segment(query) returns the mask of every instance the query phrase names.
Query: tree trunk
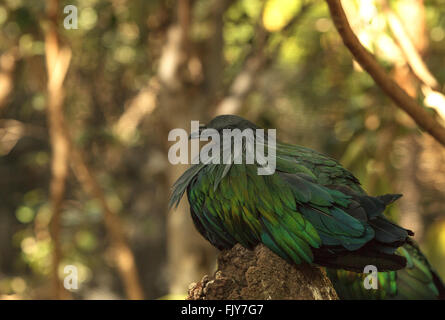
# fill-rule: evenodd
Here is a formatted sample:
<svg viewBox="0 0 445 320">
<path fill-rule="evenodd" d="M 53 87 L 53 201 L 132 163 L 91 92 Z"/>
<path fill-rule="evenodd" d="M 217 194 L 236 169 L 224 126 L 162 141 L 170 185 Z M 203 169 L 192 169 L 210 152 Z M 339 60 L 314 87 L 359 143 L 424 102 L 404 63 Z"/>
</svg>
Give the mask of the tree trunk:
<svg viewBox="0 0 445 320">
<path fill-rule="evenodd" d="M 231 250 L 222 251 L 218 258 L 218 269 L 212 277 L 206 275 L 200 282 L 190 284 L 187 300 L 205 300 L 252 299 L 270 300 L 281 299 L 314 300 L 337 300 L 338 297 L 330 281 L 323 270 L 317 267 L 306 264 L 301 264 L 297 266 L 288 263 L 276 255 L 261 243 L 252 251 L 246 249 L 237 243 Z"/>
</svg>

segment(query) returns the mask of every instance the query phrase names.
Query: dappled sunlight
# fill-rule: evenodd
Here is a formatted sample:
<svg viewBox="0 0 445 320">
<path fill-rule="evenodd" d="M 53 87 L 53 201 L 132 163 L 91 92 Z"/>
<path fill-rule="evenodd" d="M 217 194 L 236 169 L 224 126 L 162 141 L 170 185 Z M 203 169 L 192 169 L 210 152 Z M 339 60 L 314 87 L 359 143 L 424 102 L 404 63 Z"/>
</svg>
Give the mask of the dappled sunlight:
<svg viewBox="0 0 445 320">
<path fill-rule="evenodd" d="M 326 1 L 299 0 L 135 1 L 76 0 L 73 4 L 78 10 L 78 29 L 65 28 L 64 1 L 8 1 L 0 3 L 0 195 L 0 299 L 151 299 L 168 300 L 185 299 L 190 285 L 215 272 L 217 251 L 196 232 L 187 199 L 170 211 L 167 207 L 173 184 L 188 166 L 173 166 L 168 160 L 169 133 L 173 128 L 188 131 L 192 120 L 205 124 L 216 115 L 231 114 L 240 115 L 262 128 L 276 129 L 278 141 L 308 147 L 335 159 L 355 176 L 369 195 L 405 194 L 384 211 L 390 220 L 416 232 L 414 237 L 436 271 L 445 279 L 445 149 L 433 131 L 445 126 L 445 74 L 443 66 L 445 50 L 445 8 L 432 1 L 409 1 L 354 0 L 342 2 L 350 28 L 375 64 L 364 64 L 345 42 Z M 65 289 L 66 265 L 77 271 L 78 290 Z M 409 112 L 399 106 L 407 98 L 415 107 Z M 389 89 L 375 79 L 383 79 L 395 82 Z M 402 91 L 403 99 L 391 99 L 399 86 Z M 377 77 L 370 72 L 373 66 L 380 68 Z M 249 228 L 241 224 L 237 232 Z M 246 199 L 252 197 L 245 188 Z"/>
<path fill-rule="evenodd" d="M 284 27 L 292 18 L 294 16 L 301 6 L 301 1 L 274 0 L 267 0 L 265 6 L 263 17 L 263 23 L 265 27 L 268 31 L 278 31 Z"/>
</svg>

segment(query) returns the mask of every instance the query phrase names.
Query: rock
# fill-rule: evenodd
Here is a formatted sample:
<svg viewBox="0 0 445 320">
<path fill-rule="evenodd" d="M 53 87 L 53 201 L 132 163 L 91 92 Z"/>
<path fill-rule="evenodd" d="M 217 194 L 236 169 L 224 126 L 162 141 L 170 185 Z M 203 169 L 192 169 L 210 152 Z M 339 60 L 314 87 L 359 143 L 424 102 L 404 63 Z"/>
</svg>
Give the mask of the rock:
<svg viewBox="0 0 445 320">
<path fill-rule="evenodd" d="M 306 264 L 292 265 L 283 260 L 263 245 L 258 245 L 252 252 L 238 244 L 231 249 L 220 252 L 218 259 L 218 269 L 212 277 L 204 276 L 202 280 L 190 285 L 187 300 L 259 299 L 264 300 L 271 299 L 327 300 L 337 300 L 338 297 L 330 281 L 323 270 L 317 267 Z"/>
</svg>

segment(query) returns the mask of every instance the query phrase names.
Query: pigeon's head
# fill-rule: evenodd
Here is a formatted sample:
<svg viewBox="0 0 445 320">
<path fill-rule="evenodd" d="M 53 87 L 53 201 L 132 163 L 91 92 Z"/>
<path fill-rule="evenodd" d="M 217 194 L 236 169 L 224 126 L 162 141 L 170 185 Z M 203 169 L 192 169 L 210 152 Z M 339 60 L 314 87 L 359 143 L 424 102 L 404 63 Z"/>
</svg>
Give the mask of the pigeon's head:
<svg viewBox="0 0 445 320">
<path fill-rule="evenodd" d="M 249 121 L 239 116 L 233 115 L 220 115 L 211 120 L 205 127 L 208 128 L 212 128 L 218 130 L 216 131 L 220 131 L 224 129 L 236 129 L 236 128 L 241 130 L 249 128 L 251 129 L 255 129 L 259 128 L 256 125 Z"/>
<path fill-rule="evenodd" d="M 242 130 L 247 129 L 259 129 L 256 125 L 249 121 L 239 116 L 233 115 L 221 115 L 214 118 L 206 125 L 202 127 L 203 129 L 207 128 L 210 129 L 214 129 L 220 132 L 224 129 L 238 129 Z"/>
<path fill-rule="evenodd" d="M 222 133 L 224 129 L 239 129 L 242 131 L 246 129 L 253 129 L 251 130 L 259 129 L 259 127 L 247 120 L 239 116 L 233 115 L 221 115 L 214 118 L 206 125 L 201 124 L 199 128 L 199 132 L 193 132 L 190 136 L 191 139 L 198 138 L 204 129 L 213 129 L 221 133 Z"/>
</svg>

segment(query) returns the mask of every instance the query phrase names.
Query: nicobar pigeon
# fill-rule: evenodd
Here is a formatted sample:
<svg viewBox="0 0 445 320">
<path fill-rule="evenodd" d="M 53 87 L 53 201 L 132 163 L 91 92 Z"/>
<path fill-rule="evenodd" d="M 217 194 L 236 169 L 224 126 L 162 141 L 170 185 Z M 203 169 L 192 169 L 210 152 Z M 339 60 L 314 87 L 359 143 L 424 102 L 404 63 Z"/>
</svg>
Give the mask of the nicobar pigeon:
<svg viewBox="0 0 445 320">
<path fill-rule="evenodd" d="M 413 233 L 389 221 L 383 214 L 386 207 L 402 195 L 389 194 L 376 197 L 367 195 L 356 178 L 335 160 L 308 148 L 277 142 L 275 143 L 276 169 L 272 175 L 259 175 L 257 170 L 260 165 L 256 162 L 252 164 L 220 163 L 201 162 L 193 165 L 175 182 L 170 200 L 170 207 L 177 206 L 184 193 L 187 193 L 194 225 L 203 237 L 219 250 L 228 249 L 238 243 L 251 250 L 261 242 L 276 254 L 290 263 L 299 264 L 304 262 L 330 268 L 362 272 L 366 265 L 374 265 L 381 271 L 401 270 L 411 263 L 408 256 L 397 253 L 398 248 L 408 244 Z M 238 116 L 224 115 L 215 118 L 200 130 L 207 128 L 218 130 L 223 148 L 223 129 L 260 129 L 255 124 Z M 267 138 L 258 143 L 263 143 L 265 154 L 269 152 Z M 246 143 L 243 139 L 242 152 L 246 153 Z M 343 275 L 336 275 L 339 280 Z"/>
</svg>

